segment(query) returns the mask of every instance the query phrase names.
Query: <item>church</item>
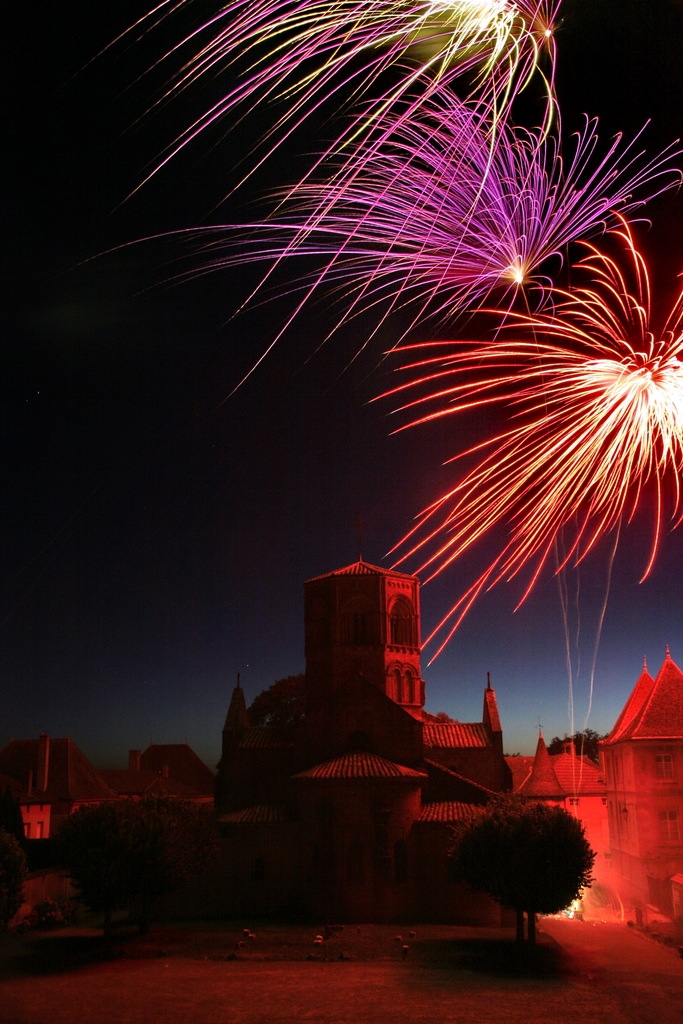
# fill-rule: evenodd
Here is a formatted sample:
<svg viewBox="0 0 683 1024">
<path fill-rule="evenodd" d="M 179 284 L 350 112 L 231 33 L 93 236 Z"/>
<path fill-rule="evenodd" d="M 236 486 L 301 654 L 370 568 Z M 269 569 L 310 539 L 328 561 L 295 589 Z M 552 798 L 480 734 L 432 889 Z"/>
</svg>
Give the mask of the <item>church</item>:
<svg viewBox="0 0 683 1024">
<path fill-rule="evenodd" d="M 471 893 L 449 876 L 448 850 L 450 827 L 477 814 L 493 794 L 511 789 L 511 774 L 503 753 L 503 738 L 495 694 L 489 682 L 484 689 L 482 721 L 471 723 L 441 720 L 425 711 L 425 687 L 420 664 L 420 599 L 418 578 L 372 565 L 362 560 L 304 583 L 305 651 L 305 709 L 301 720 L 286 728 L 250 725 L 243 689 L 237 683 L 232 695 L 224 727 L 215 798 L 226 847 L 220 899 L 232 913 L 281 914 L 329 922 L 422 920 L 488 924 L 500 923 L 500 908 L 485 898 Z"/>
</svg>

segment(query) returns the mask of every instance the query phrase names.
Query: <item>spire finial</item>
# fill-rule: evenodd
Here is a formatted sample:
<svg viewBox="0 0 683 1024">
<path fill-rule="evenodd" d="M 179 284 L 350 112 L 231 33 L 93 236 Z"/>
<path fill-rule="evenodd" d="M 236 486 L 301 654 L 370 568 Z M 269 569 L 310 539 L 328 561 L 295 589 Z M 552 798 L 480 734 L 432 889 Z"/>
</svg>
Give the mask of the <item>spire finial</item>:
<svg viewBox="0 0 683 1024">
<path fill-rule="evenodd" d="M 491 684 L 490 671 L 487 671 L 487 690 L 491 690 Z"/>
<path fill-rule="evenodd" d="M 362 550 L 363 530 L 363 520 L 361 512 L 356 512 L 356 522 L 358 542 L 358 561 L 363 562 Z"/>
<path fill-rule="evenodd" d="M 665 654 L 665 660 L 671 660 L 670 649 L 668 644 L 666 645 Z"/>
<path fill-rule="evenodd" d="M 644 654 L 643 663 L 643 671 L 646 672 L 647 672 L 647 660 L 645 655 Z"/>
</svg>

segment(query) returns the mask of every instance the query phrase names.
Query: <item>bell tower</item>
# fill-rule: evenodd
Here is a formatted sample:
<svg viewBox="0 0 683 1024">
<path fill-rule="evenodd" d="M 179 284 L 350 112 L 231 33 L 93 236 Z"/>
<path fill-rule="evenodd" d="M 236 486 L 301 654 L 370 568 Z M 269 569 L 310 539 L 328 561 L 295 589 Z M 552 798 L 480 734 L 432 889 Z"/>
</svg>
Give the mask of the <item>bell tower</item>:
<svg viewBox="0 0 683 1024">
<path fill-rule="evenodd" d="M 353 564 L 307 581 L 304 586 L 305 607 L 306 698 L 308 708 L 334 692 L 354 675 L 361 675 L 407 711 L 418 716 L 426 700 L 420 666 L 420 633 L 419 582 L 417 577 L 374 566 L 361 560 Z"/>
</svg>

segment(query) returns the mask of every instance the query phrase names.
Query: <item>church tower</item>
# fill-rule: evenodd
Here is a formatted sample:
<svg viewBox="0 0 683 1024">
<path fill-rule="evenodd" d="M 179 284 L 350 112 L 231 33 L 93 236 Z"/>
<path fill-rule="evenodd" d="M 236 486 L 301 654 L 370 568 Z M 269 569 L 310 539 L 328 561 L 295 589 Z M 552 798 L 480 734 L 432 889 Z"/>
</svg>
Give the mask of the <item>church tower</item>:
<svg viewBox="0 0 683 1024">
<path fill-rule="evenodd" d="M 356 563 L 307 581 L 304 586 L 305 604 L 306 699 L 308 709 L 341 687 L 353 676 L 361 675 L 405 710 L 419 717 L 425 701 L 424 685 L 420 668 L 420 633 L 419 582 L 416 577 L 371 565 L 361 559 Z"/>
</svg>

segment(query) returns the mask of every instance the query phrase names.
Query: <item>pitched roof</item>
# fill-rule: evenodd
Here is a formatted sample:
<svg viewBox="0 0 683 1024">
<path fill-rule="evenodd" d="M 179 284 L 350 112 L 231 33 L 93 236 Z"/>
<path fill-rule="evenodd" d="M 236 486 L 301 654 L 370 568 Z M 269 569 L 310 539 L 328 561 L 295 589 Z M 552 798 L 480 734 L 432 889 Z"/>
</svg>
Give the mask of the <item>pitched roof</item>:
<svg viewBox="0 0 683 1024">
<path fill-rule="evenodd" d="M 244 749 L 266 749 L 288 747 L 292 746 L 292 740 L 284 731 L 268 726 L 251 726 L 245 731 L 240 739 L 238 746 Z"/>
<path fill-rule="evenodd" d="M 505 759 L 512 773 L 512 791 L 517 792 L 521 787 L 530 775 L 535 758 L 531 755 L 514 755 L 512 756 L 506 756 Z"/>
<path fill-rule="evenodd" d="M 611 732 L 604 742 L 611 743 L 626 737 L 633 722 L 643 705 L 654 683 L 644 663 L 643 670 L 634 687 Z"/>
<path fill-rule="evenodd" d="M 425 747 L 438 748 L 481 748 L 490 746 L 490 737 L 484 723 L 462 723 L 458 722 L 440 723 L 425 722 L 423 728 L 423 742 Z"/>
<path fill-rule="evenodd" d="M 316 576 L 305 582 L 313 582 L 332 577 L 354 575 L 379 575 L 414 580 L 417 578 L 412 575 L 385 569 L 360 560 L 342 568 Z"/>
<path fill-rule="evenodd" d="M 667 646 L 665 659 L 655 679 L 651 679 L 644 670 L 614 728 L 604 743 L 609 744 L 624 740 L 663 739 L 683 739 L 683 674 L 671 657 Z"/>
<path fill-rule="evenodd" d="M 603 775 L 599 766 L 586 756 L 581 757 L 570 753 L 549 755 L 555 777 L 565 795 L 594 794 L 603 794 L 606 789 Z M 518 755 L 505 757 L 512 774 L 512 792 L 524 791 L 525 784 L 530 778 L 534 764 L 535 757 Z"/>
<path fill-rule="evenodd" d="M 215 775 L 187 743 L 181 744 L 151 744 L 140 756 L 140 769 L 154 771 L 162 774 L 167 773 L 169 778 L 183 782 L 198 793 L 209 795 L 214 792 Z"/>
<path fill-rule="evenodd" d="M 560 798 L 564 797 L 565 792 L 557 777 L 542 734 L 539 734 L 536 752 L 530 774 L 520 788 L 519 792 L 525 796 L 534 797 L 555 797 Z"/>
<path fill-rule="evenodd" d="M 249 718 L 247 710 L 244 691 L 239 682 L 239 677 L 238 682 L 232 692 L 223 731 L 226 732 L 243 730 L 249 727 Z"/>
<path fill-rule="evenodd" d="M 276 804 L 265 804 L 263 805 L 256 805 L 223 815 L 217 820 L 224 824 L 252 824 L 263 823 L 270 824 L 287 822 L 293 820 L 292 816 L 286 807 Z"/>
<path fill-rule="evenodd" d="M 0 753 L 0 771 L 17 779 L 21 784 L 24 791 L 21 796 L 36 801 L 41 798 L 48 803 L 114 799 L 116 795 L 105 782 L 72 740 L 68 738 L 52 738 L 45 734 L 38 739 L 12 740 Z M 44 789 L 39 790 L 39 748 L 42 744 L 47 753 L 47 783 Z M 29 773 L 32 778 L 31 793 L 27 791 Z"/>
<path fill-rule="evenodd" d="M 484 807 L 460 801 L 440 801 L 424 804 L 418 820 L 422 822 L 443 822 L 450 823 L 458 821 L 467 821 L 483 813 Z"/>
<path fill-rule="evenodd" d="M 551 761 L 556 776 L 565 793 L 578 795 L 598 794 L 603 795 L 606 791 L 606 785 L 602 771 L 598 765 L 587 756 L 579 756 L 569 753 L 562 753 L 551 756 Z"/>
<path fill-rule="evenodd" d="M 375 754 L 364 751 L 352 751 L 308 769 L 293 776 L 296 779 L 328 780 L 371 778 L 396 779 L 415 781 L 427 778 L 427 773 L 397 764 Z"/>
<path fill-rule="evenodd" d="M 196 791 L 182 781 L 169 778 L 162 775 L 155 771 L 146 770 L 114 769 L 100 769 L 99 774 L 108 786 L 119 796 L 171 796 L 185 798 L 191 798 L 197 795 Z"/>
<path fill-rule="evenodd" d="M 461 793 L 466 792 L 472 801 L 486 802 L 491 796 L 495 795 L 494 791 L 440 763 L 424 758 L 424 764 L 432 781 L 452 783 Z"/>
</svg>

